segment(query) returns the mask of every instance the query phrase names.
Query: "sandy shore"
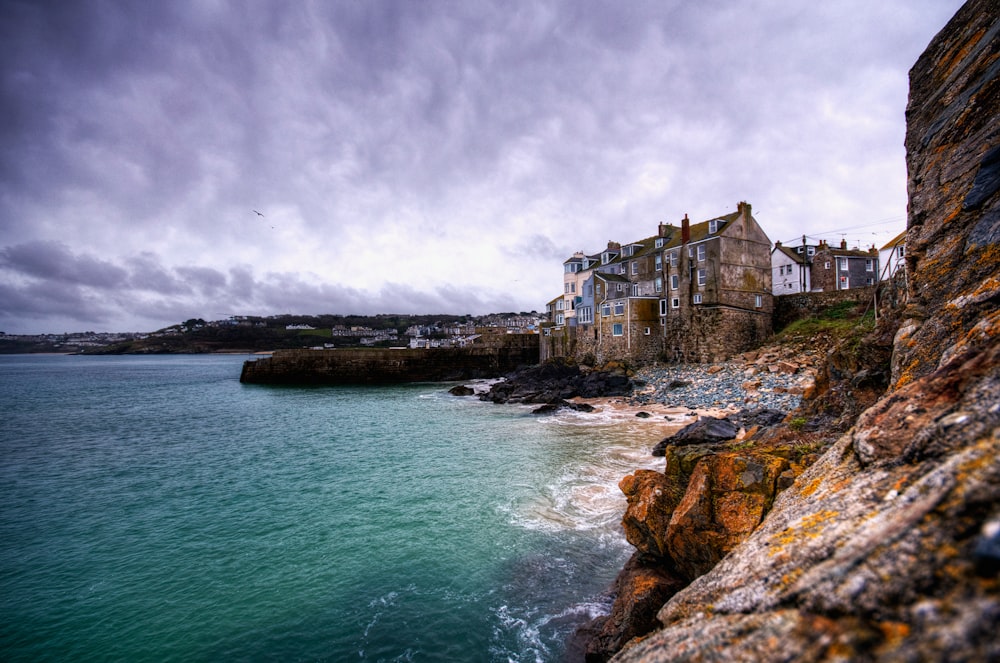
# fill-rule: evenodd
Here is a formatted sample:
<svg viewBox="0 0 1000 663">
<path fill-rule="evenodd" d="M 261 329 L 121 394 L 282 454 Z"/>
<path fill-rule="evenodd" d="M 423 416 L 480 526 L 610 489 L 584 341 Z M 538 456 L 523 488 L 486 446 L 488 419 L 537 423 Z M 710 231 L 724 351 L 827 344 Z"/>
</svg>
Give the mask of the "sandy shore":
<svg viewBox="0 0 1000 663">
<path fill-rule="evenodd" d="M 598 412 L 617 418 L 647 422 L 651 424 L 658 424 L 674 426 L 692 423 L 702 416 L 721 417 L 737 412 L 739 410 L 727 408 L 723 409 L 711 408 L 694 409 L 681 406 L 673 406 L 654 403 L 637 405 L 621 397 L 611 397 L 589 398 L 576 397 L 568 400 L 574 403 L 590 404 Z M 647 419 L 637 415 L 641 413 L 646 413 L 650 415 Z"/>
</svg>

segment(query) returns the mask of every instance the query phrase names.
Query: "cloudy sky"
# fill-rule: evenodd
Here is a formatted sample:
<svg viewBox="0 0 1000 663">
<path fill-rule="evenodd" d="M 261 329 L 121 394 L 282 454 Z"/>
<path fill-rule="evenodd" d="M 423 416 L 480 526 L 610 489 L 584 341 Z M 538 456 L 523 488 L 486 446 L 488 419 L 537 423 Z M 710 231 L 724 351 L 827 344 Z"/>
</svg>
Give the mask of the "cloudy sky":
<svg viewBox="0 0 1000 663">
<path fill-rule="evenodd" d="M 220 319 L 234 314 L 423 312 L 481 313 L 540 309 L 561 291 L 562 261 L 577 250 L 596 253 L 611 239 L 625 242 L 653 235 L 659 222 L 700 221 L 733 211 L 745 199 L 772 241 L 809 237 L 880 246 L 905 228 L 906 180 L 903 144 L 908 69 L 961 4 L 958 0 L 767 0 L 297 1 L 173 0 L 168 2 L 0 0 L 0 330 L 10 333 L 155 329 L 190 318 Z"/>
</svg>

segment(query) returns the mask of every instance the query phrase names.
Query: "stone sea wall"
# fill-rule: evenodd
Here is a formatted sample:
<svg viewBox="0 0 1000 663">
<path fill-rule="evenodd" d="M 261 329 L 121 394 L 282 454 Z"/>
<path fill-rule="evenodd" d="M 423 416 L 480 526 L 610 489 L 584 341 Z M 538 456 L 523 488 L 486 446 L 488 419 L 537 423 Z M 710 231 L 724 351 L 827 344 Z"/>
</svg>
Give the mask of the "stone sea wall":
<svg viewBox="0 0 1000 663">
<path fill-rule="evenodd" d="M 521 334 L 508 334 L 464 348 L 397 349 L 347 348 L 328 350 L 291 350 L 277 351 L 270 357 L 244 362 L 240 380 L 245 383 L 272 384 L 383 384 L 463 380 L 501 376 L 522 366 L 538 364 L 539 358 L 539 335 Z"/>
<path fill-rule="evenodd" d="M 624 531 L 637 551 L 616 584 L 617 597 L 610 617 L 591 626 L 587 660 L 632 663 L 668 661 L 1000 661 L 1000 445 L 1000 112 L 1000 9 L 995 0 L 969 0 L 935 38 L 912 69 L 906 145 L 910 201 L 907 240 L 908 302 L 891 343 L 891 374 L 876 401 L 850 420 L 838 438 L 816 450 L 808 446 L 809 436 L 795 432 L 796 413 L 780 425 L 747 432 L 737 443 L 694 444 L 678 442 L 666 447 L 664 472 L 638 471 L 619 484 L 629 500 Z M 803 403 L 804 410 L 833 417 L 839 408 L 818 408 L 844 372 L 830 370 L 815 399 Z M 858 357 L 869 350 L 864 343 L 830 353 Z M 848 380 L 845 395 L 865 388 Z"/>
</svg>

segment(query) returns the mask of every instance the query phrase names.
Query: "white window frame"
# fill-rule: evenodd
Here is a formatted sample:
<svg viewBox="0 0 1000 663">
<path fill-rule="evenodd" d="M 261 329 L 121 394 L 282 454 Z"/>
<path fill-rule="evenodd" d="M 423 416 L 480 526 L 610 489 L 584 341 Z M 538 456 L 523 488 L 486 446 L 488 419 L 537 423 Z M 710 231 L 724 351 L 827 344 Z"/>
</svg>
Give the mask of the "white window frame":
<svg viewBox="0 0 1000 663">
<path fill-rule="evenodd" d="M 616 301 L 613 306 L 614 310 L 614 316 L 620 316 L 624 315 L 625 311 L 625 306 L 623 301 Z"/>
<path fill-rule="evenodd" d="M 610 317 L 611 313 L 611 308 L 610 303 L 605 302 L 602 306 L 601 312 L 603 317 Z"/>
<path fill-rule="evenodd" d="M 661 270 L 663 262 L 662 258 L 662 254 L 656 253 L 654 260 L 654 269 L 657 271 Z"/>
<path fill-rule="evenodd" d="M 633 261 L 631 264 L 631 274 L 633 275 L 637 275 L 639 270 L 638 267 L 639 269 L 638 261 Z"/>
<path fill-rule="evenodd" d="M 659 299 L 659 312 L 660 316 L 665 316 L 667 312 L 667 299 Z"/>
<path fill-rule="evenodd" d="M 679 275 L 673 273 L 670 277 L 670 290 L 679 290 Z"/>
<path fill-rule="evenodd" d="M 614 323 L 612 329 L 613 336 L 623 336 L 624 334 L 623 327 L 623 323 Z"/>
<path fill-rule="evenodd" d="M 662 248 L 662 247 L 664 243 L 664 238 L 660 237 L 662 238 L 657 238 L 655 241 L 655 248 Z"/>
<path fill-rule="evenodd" d="M 762 308 L 763 304 L 763 296 L 759 294 L 755 295 L 755 307 L 758 308 Z"/>
<path fill-rule="evenodd" d="M 697 283 L 700 287 L 707 283 L 707 270 L 703 268 L 699 268 L 697 272 Z"/>
<path fill-rule="evenodd" d="M 699 244 L 697 247 L 697 261 L 702 262 L 706 260 L 706 246 L 703 244 Z"/>
<path fill-rule="evenodd" d="M 669 254 L 669 263 L 671 267 L 677 266 L 678 262 L 678 251 L 671 251 Z"/>
<path fill-rule="evenodd" d="M 656 277 L 654 281 L 655 292 L 659 293 L 663 291 L 663 281 L 662 277 Z"/>
<path fill-rule="evenodd" d="M 701 293 L 695 293 L 693 296 L 693 303 L 696 304 L 701 304 L 703 301 L 703 297 Z"/>
<path fill-rule="evenodd" d="M 675 297 L 671 299 L 671 307 L 675 309 L 679 308 L 680 306 L 680 298 L 676 297 Z"/>
</svg>

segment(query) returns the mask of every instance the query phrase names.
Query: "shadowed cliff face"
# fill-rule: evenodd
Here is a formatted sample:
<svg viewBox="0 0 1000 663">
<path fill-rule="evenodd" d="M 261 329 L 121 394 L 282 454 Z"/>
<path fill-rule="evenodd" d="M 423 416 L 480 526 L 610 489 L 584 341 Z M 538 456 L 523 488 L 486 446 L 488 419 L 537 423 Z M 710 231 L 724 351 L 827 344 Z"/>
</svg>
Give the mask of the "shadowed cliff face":
<svg viewBox="0 0 1000 663">
<path fill-rule="evenodd" d="M 1000 402 L 1000 112 L 1000 18 L 995 0 L 970 0 L 933 41 L 912 70 L 906 146 L 910 181 L 910 215 L 908 235 L 909 302 L 894 341 L 890 389 L 783 492 L 772 488 L 786 472 L 749 439 L 744 449 L 695 457 L 668 454 L 666 473 L 637 473 L 621 483 L 629 501 L 625 530 L 638 550 L 636 561 L 666 569 L 672 576 L 657 581 L 664 592 L 679 580 L 691 583 L 668 599 L 656 615 L 662 628 L 621 650 L 615 661 L 930 660 L 1000 660 Z"/>
</svg>

